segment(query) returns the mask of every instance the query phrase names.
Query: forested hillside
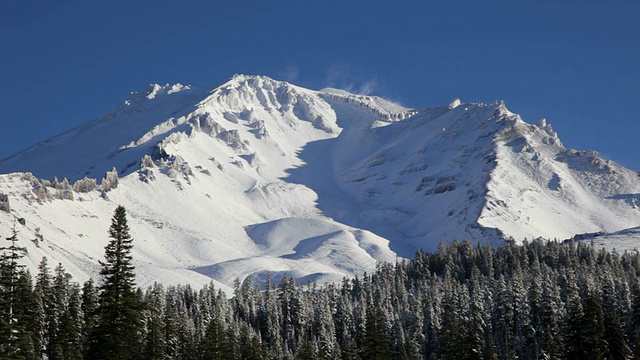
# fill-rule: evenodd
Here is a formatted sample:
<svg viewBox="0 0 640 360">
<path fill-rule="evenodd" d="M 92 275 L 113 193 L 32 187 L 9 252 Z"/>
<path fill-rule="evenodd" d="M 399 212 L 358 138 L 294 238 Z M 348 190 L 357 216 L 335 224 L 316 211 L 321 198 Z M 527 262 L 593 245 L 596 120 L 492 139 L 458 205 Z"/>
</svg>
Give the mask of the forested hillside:
<svg viewBox="0 0 640 360">
<path fill-rule="evenodd" d="M 20 266 L 20 249 L 14 246 L 16 234 L 9 237 L 1 263 L 0 324 L 0 358 L 23 359 L 96 359 L 108 349 L 119 351 L 118 358 L 141 359 L 517 359 L 629 359 L 640 354 L 640 256 L 637 252 L 620 254 L 596 249 L 587 243 L 567 244 L 539 240 L 495 248 L 488 246 L 472 246 L 470 242 L 456 242 L 433 253 L 418 252 L 414 259 L 395 263 L 380 263 L 374 272 L 333 284 L 297 284 L 293 278 L 284 278 L 278 285 L 267 280 L 265 289 L 258 288 L 250 278 L 236 285 L 232 298 L 211 285 L 198 290 L 188 286 L 165 286 L 158 284 L 146 289 L 131 288 L 126 221 L 122 224 L 123 215 L 116 212 L 109 235 L 113 240 L 107 250 L 101 282 L 78 285 L 59 265 L 52 271 L 44 258 L 35 279 Z M 108 346 L 117 334 L 119 344 Z"/>
</svg>

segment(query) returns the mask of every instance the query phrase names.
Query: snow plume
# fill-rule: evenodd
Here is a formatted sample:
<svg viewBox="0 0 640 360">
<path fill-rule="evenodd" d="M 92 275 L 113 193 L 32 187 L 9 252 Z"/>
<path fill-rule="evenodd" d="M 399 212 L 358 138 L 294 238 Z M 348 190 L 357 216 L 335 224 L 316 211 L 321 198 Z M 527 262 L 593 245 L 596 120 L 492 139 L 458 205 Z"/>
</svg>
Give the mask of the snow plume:
<svg viewBox="0 0 640 360">
<path fill-rule="evenodd" d="M 378 86 L 378 82 L 377 78 L 371 78 L 373 79 L 368 80 L 361 84 L 357 92 L 358 94 L 365 95 L 371 95 L 376 91 Z"/>
<path fill-rule="evenodd" d="M 297 82 L 299 79 L 299 69 L 297 66 L 290 64 L 291 65 L 287 65 L 282 73 L 283 79 L 288 82 Z"/>
<path fill-rule="evenodd" d="M 361 71 L 355 67 L 347 64 L 333 65 L 326 71 L 325 80 L 326 87 L 337 88 L 342 89 L 355 94 L 364 95 L 371 95 L 377 92 L 379 92 L 380 82 L 377 76 L 367 78 L 361 74 Z"/>
</svg>

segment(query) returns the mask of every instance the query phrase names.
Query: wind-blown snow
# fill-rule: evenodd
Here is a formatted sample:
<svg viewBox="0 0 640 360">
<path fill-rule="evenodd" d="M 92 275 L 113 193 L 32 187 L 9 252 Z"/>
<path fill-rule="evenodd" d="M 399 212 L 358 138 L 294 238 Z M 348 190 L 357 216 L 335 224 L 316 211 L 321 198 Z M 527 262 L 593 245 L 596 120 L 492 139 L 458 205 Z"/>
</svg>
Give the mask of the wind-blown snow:
<svg viewBox="0 0 640 360">
<path fill-rule="evenodd" d="M 155 282 L 204 284 L 214 279 L 219 287 L 228 289 L 236 278 L 254 277 L 258 281 L 290 275 L 302 280 L 335 281 L 373 269 L 377 261 L 395 261 L 397 257 L 411 256 L 418 249 L 434 250 L 441 240 L 464 239 L 497 244 L 508 238 L 568 238 L 576 234 L 602 231 L 611 232 L 640 225 L 640 178 L 638 173 L 601 159 L 596 153 L 565 149 L 546 119 L 530 125 L 498 103 L 489 105 L 463 102 L 456 98 L 446 106 L 411 110 L 377 97 L 358 95 L 335 89 L 314 91 L 264 77 L 239 75 L 213 90 L 179 85 L 151 85 L 147 90 L 134 94 L 108 115 L 0 161 L 0 205 L 0 233 L 7 235 L 16 220 L 23 217 L 25 225 L 15 223 L 30 266 L 34 268 L 44 255 L 62 263 L 79 281 L 97 275 L 113 210 L 118 205 L 126 206 L 134 239 L 134 257 L 141 286 Z"/>
</svg>

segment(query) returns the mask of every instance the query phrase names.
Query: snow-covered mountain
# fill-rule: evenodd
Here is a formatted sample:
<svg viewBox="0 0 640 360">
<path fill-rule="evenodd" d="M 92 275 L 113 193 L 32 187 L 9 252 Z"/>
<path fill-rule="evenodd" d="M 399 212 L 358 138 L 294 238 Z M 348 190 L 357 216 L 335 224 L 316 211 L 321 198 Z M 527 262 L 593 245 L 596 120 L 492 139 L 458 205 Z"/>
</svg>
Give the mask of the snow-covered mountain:
<svg viewBox="0 0 640 360">
<path fill-rule="evenodd" d="M 167 283 L 207 283 L 213 278 L 223 289 L 237 278 L 293 275 L 302 280 L 333 281 L 374 268 L 376 261 L 395 261 L 398 256 L 411 256 L 416 249 L 434 250 L 439 242 L 460 238 L 496 244 L 507 238 L 569 238 L 576 234 L 618 231 L 640 225 L 640 174 L 599 157 L 596 152 L 565 149 L 550 125 L 543 120 L 529 125 L 502 104 L 463 103 L 457 99 L 444 106 L 411 110 L 377 97 L 356 95 L 334 89 L 313 91 L 265 77 L 239 75 L 213 90 L 180 85 L 154 85 L 133 95 L 105 116 L 0 161 L 0 221 L 0 234 L 8 234 L 15 223 L 31 267 L 45 255 L 62 264 L 79 280 L 96 276 L 113 210 L 119 204 L 126 206 L 135 241 L 134 256 L 141 286 L 156 281 Z"/>
</svg>

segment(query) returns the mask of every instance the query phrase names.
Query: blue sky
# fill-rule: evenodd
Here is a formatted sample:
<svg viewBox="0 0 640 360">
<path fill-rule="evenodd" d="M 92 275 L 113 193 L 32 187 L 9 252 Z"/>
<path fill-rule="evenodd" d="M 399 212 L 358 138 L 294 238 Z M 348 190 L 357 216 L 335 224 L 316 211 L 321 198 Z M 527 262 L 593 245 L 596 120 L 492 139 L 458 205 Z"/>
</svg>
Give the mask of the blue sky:
<svg viewBox="0 0 640 360">
<path fill-rule="evenodd" d="M 324 0 L 148 1 L 4 0 L 0 2 L 0 158 L 100 116 L 118 104 L 132 91 L 143 89 L 148 83 L 180 83 L 212 87 L 222 83 L 236 73 L 260 74 L 315 89 L 331 86 L 383 96 L 410 107 L 440 106 L 457 97 L 470 102 L 490 102 L 503 99 L 511 111 L 518 113 L 529 123 L 544 117 L 552 124 L 567 147 L 598 151 L 605 157 L 640 171 L 640 118 L 638 114 L 640 74 L 640 2 L 623 0 L 601 1 L 546 0 L 474 1 L 374 1 Z"/>
</svg>

